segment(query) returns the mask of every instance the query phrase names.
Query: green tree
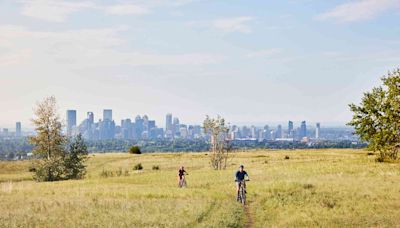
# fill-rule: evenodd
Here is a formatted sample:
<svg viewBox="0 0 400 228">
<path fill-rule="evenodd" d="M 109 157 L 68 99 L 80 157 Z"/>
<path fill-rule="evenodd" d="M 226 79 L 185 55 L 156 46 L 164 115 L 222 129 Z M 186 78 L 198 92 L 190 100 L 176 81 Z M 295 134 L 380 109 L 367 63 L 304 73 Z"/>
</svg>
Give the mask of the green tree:
<svg viewBox="0 0 400 228">
<path fill-rule="evenodd" d="M 66 178 L 69 179 L 80 179 L 84 177 L 86 173 L 86 168 L 85 163 L 88 158 L 88 152 L 87 147 L 83 138 L 81 134 L 79 134 L 75 137 L 74 137 L 72 142 L 69 147 L 69 152 L 66 157 L 65 160 L 65 164 Z"/>
<path fill-rule="evenodd" d="M 141 154 L 141 151 L 139 146 L 133 146 L 129 149 L 129 153 L 132 154 Z"/>
<path fill-rule="evenodd" d="M 355 128 L 355 133 L 360 136 L 361 139 L 368 142 L 371 150 L 379 152 L 378 161 L 393 160 L 398 158 L 398 153 L 400 149 L 400 69 L 397 69 L 382 78 L 383 86 L 373 88 L 371 92 L 365 92 L 360 105 L 351 104 L 350 109 L 354 114 L 352 120 L 349 124 Z"/>
<path fill-rule="evenodd" d="M 229 129 L 226 124 L 224 118 L 219 116 L 216 118 L 211 118 L 207 116 L 203 123 L 203 127 L 206 134 L 210 134 L 211 136 L 210 143 L 211 141 L 211 151 L 210 162 L 212 167 L 217 170 L 225 169 L 227 164 L 227 160 L 229 155 L 230 149 L 229 142 L 227 139 L 227 134 Z"/>
<path fill-rule="evenodd" d="M 36 118 L 32 120 L 33 124 L 35 125 L 36 135 L 30 138 L 30 143 L 34 145 L 33 153 L 39 158 L 39 160 L 36 165 L 35 179 L 39 181 L 54 181 L 63 179 L 65 170 L 64 164 L 65 152 L 64 146 L 67 138 L 62 133 L 62 125 L 57 111 L 56 100 L 52 95 L 51 97 L 45 98 L 42 102 L 38 103 L 34 111 Z"/>
</svg>

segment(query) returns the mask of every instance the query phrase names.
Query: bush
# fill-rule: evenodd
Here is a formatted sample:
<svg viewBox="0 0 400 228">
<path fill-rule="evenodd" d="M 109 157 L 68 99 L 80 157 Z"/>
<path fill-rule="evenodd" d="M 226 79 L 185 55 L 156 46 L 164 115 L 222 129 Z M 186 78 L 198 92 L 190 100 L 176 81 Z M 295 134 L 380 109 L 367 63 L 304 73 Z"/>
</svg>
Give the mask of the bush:
<svg viewBox="0 0 400 228">
<path fill-rule="evenodd" d="M 141 154 L 141 151 L 139 146 L 133 146 L 129 149 L 129 153 L 132 154 Z"/>
<path fill-rule="evenodd" d="M 64 163 L 62 159 L 53 159 L 49 160 L 40 161 L 35 169 L 34 179 L 39 182 L 48 181 L 58 181 L 66 179 L 65 176 L 65 170 Z"/>
<path fill-rule="evenodd" d="M 368 151 L 367 156 L 373 156 L 375 154 L 373 152 L 369 152 Z"/>
<path fill-rule="evenodd" d="M 109 177 L 113 177 L 114 175 L 114 173 L 112 171 L 104 170 L 104 168 L 100 174 L 100 176 L 105 178 Z"/>
<path fill-rule="evenodd" d="M 156 166 L 157 165 L 153 165 L 152 170 L 159 170 L 160 169 L 158 165 Z"/>
<path fill-rule="evenodd" d="M 133 170 L 142 170 L 143 168 L 142 164 L 140 163 L 136 164 L 133 168 Z"/>
<path fill-rule="evenodd" d="M 285 160 L 289 160 L 290 158 L 290 157 L 286 155 L 285 158 Z"/>
<path fill-rule="evenodd" d="M 122 168 L 118 168 L 120 169 L 116 171 L 116 176 L 122 176 L 123 173 Z"/>
<path fill-rule="evenodd" d="M 34 166 L 30 166 L 28 170 L 30 172 L 36 172 L 36 168 Z"/>
</svg>

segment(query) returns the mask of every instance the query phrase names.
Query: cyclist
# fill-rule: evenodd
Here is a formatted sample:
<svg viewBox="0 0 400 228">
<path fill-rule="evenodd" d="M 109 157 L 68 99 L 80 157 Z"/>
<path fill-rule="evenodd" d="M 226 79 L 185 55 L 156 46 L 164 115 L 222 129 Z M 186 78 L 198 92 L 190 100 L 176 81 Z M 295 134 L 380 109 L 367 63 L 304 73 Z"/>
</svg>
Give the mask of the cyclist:
<svg viewBox="0 0 400 228">
<path fill-rule="evenodd" d="M 188 174 L 185 170 L 183 166 L 182 165 L 178 172 L 179 181 L 178 185 L 180 186 L 178 187 L 183 187 L 185 182 L 185 175 L 189 175 Z"/>
<path fill-rule="evenodd" d="M 240 188 L 241 183 L 244 183 L 244 189 L 246 189 L 246 186 L 244 181 L 245 179 L 245 177 L 247 177 L 247 181 L 250 181 L 249 176 L 245 170 L 243 165 L 240 165 L 239 169 L 236 173 L 235 175 L 235 179 L 237 190 L 237 197 L 239 200 L 239 194 Z"/>
</svg>

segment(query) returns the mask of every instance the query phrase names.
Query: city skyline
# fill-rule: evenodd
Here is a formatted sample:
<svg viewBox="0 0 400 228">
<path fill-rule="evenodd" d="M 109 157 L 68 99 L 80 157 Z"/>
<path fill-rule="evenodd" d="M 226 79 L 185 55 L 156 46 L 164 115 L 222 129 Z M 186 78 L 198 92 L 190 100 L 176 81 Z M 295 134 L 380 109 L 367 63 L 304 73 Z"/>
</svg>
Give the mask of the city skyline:
<svg viewBox="0 0 400 228">
<path fill-rule="evenodd" d="M 12 127 L 17 120 L 28 126 L 36 102 L 53 95 L 57 98 L 61 113 L 68 109 L 79 110 L 78 119 L 88 110 L 98 113 L 104 108 L 116 109 L 115 119 L 147 113 L 162 122 L 165 113 L 171 112 L 183 117 L 187 123 L 201 122 L 207 114 L 214 116 L 218 114 L 233 123 L 248 122 L 261 123 L 265 121 L 278 122 L 290 119 L 297 121 L 308 120 L 329 123 L 347 123 L 352 117 L 347 104 L 359 102 L 363 92 L 371 89 L 386 72 L 400 66 L 400 44 L 397 30 L 399 23 L 398 0 L 272 1 L 253 0 L 249 5 L 247 1 L 184 0 L 108 1 L 91 0 L 79 1 L 2 1 L 0 9 L 0 88 L 1 107 L 7 110 L 0 115 L 0 127 Z"/>
<path fill-rule="evenodd" d="M 117 123 L 117 124 L 124 120 L 129 119 L 134 120 L 138 116 L 153 116 L 149 114 L 135 114 L 117 119 L 113 117 L 115 113 L 113 109 L 103 109 L 99 112 L 85 111 L 81 111 L 73 109 L 68 109 L 64 111 L 65 115 L 61 114 L 64 112 L 59 112 L 60 121 L 65 125 L 64 127 L 67 134 L 68 130 L 68 126 L 71 124 L 77 126 L 83 121 L 87 119 L 89 114 L 93 122 L 106 119 L 105 115 L 111 116 L 111 118 L 106 118 L 108 119 Z M 262 127 L 266 125 L 270 125 L 272 127 L 277 127 L 280 125 L 287 126 L 287 130 L 293 130 L 293 126 L 301 126 L 302 121 L 305 121 L 309 124 L 315 125 L 318 124 L 322 124 L 326 127 L 347 127 L 346 123 L 322 122 L 317 120 L 311 121 L 306 119 L 298 120 L 291 119 L 287 120 L 275 121 L 270 121 L 266 120 L 261 122 L 244 121 L 240 122 L 234 122 L 230 121 L 225 118 L 225 119 L 229 125 L 244 126 L 251 126 Z M 15 129 L 16 124 L 22 125 L 22 130 L 34 130 L 34 127 L 31 122 L 32 121 L 24 122 L 17 120 L 15 122 L 3 125 L 0 125 L 0 129 L 6 128 L 7 129 Z M 153 118 L 154 121 L 163 128 L 167 129 L 166 124 L 166 116 L 173 114 L 168 112 L 167 112 L 162 119 Z M 204 119 L 202 121 L 196 122 L 190 122 L 182 121 L 186 124 L 193 125 L 202 125 Z M 69 122 L 69 115 L 72 120 Z M 184 116 L 182 119 L 185 120 Z M 110 114 L 105 114 L 108 112 Z M 171 118 L 171 123 L 173 120 Z"/>
</svg>

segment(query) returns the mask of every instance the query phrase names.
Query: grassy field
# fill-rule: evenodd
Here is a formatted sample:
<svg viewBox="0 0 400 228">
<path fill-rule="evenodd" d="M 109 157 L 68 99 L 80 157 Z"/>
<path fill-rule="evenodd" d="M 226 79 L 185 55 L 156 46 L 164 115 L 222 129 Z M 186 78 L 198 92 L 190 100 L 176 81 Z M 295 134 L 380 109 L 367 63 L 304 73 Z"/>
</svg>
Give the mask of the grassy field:
<svg viewBox="0 0 400 228">
<path fill-rule="evenodd" d="M 0 227 L 247 227 L 352 227 L 356 226 L 369 227 L 400 227 L 400 163 L 376 163 L 373 156 L 367 156 L 367 152 L 354 150 L 297 150 L 295 151 L 256 151 L 235 153 L 229 161 L 229 169 L 222 171 L 215 171 L 209 168 L 209 159 L 206 153 L 149 154 L 141 155 L 119 154 L 93 154 L 88 162 L 88 175 L 84 180 L 43 183 L 34 183 L 28 170 L 31 162 L 0 162 Z M 244 164 L 251 178 L 248 184 L 248 194 L 249 204 L 246 208 L 235 202 L 233 175 L 239 164 Z M 187 189 L 178 189 L 176 175 L 179 165 L 184 165 L 189 173 Z M 140 171 L 132 171 L 133 166 L 138 163 L 142 163 L 144 169 Z M 107 177 L 101 174 L 108 171 L 114 174 Z M 154 165 L 159 166 L 161 170 L 151 170 Z"/>
</svg>

